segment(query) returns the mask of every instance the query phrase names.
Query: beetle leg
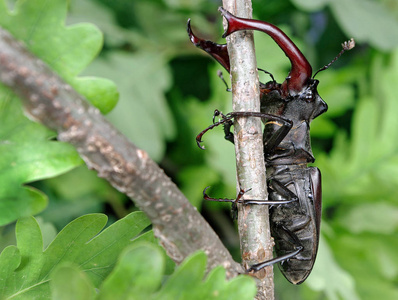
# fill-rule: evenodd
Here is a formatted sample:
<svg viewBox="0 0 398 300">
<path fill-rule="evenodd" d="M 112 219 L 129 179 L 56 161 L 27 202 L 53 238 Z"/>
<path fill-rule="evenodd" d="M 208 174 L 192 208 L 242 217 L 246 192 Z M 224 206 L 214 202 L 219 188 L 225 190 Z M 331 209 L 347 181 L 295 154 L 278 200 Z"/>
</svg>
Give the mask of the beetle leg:
<svg viewBox="0 0 398 300">
<path fill-rule="evenodd" d="M 229 141 L 234 144 L 234 136 L 231 130 L 231 126 L 233 125 L 233 122 L 232 121 L 224 123 L 223 127 L 224 133 L 225 134 L 224 137 L 227 141 Z"/>
<path fill-rule="evenodd" d="M 277 231 L 278 229 L 278 235 L 283 238 L 286 242 L 292 244 L 294 250 L 291 252 L 281 256 L 256 264 L 252 265 L 251 267 L 247 269 L 247 273 L 252 271 L 256 272 L 264 268 L 264 267 L 272 265 L 292 258 L 302 251 L 303 247 L 298 238 L 295 234 L 282 225 L 275 225 L 276 229 Z"/>
<path fill-rule="evenodd" d="M 230 129 L 233 124 L 232 120 L 228 120 L 230 121 L 227 121 L 223 124 L 224 130 L 225 135 L 224 138 L 234 144 L 234 138 L 233 134 Z M 222 119 L 226 119 L 230 118 L 230 114 L 227 115 L 229 116 L 224 115 L 222 112 L 217 109 L 214 111 L 213 118 L 213 125 L 215 122 L 215 117 L 220 116 L 221 116 Z"/>
<path fill-rule="evenodd" d="M 251 190 L 251 189 L 246 190 L 246 191 L 241 188 L 236 199 L 222 198 L 213 198 L 209 196 L 206 192 L 209 187 L 209 186 L 205 188 L 203 192 L 203 196 L 204 200 L 210 201 L 223 202 L 231 202 L 237 204 L 237 203 L 246 204 L 272 205 L 287 204 L 297 200 L 297 197 L 286 200 L 276 201 L 263 200 L 247 199 L 242 199 L 243 195 L 247 192 Z"/>
<path fill-rule="evenodd" d="M 271 123 L 279 127 L 267 140 L 264 144 L 264 153 L 271 153 L 280 143 L 288 133 L 292 127 L 292 121 L 282 117 L 269 114 L 260 112 L 233 112 L 228 115 L 234 117 L 258 117 L 262 118 L 267 119 L 267 124 Z"/>
<path fill-rule="evenodd" d="M 226 125 L 228 129 L 233 125 L 232 120 L 230 119 L 234 118 L 228 114 L 227 115 L 223 115 L 220 111 L 216 109 L 214 113 L 213 120 L 213 124 L 208 127 L 201 132 L 197 135 L 196 140 L 198 147 L 204 150 L 206 148 L 205 147 L 201 145 L 203 135 L 208 131 L 222 124 L 229 124 L 230 122 L 230 125 Z M 219 115 L 221 115 L 222 119 L 220 121 L 216 122 L 214 122 L 214 117 Z"/>
<path fill-rule="evenodd" d="M 268 119 L 268 123 L 273 122 L 281 127 L 275 131 L 264 146 L 265 147 L 264 152 L 267 153 L 273 150 L 280 143 L 290 130 L 292 126 L 292 121 L 289 120 L 282 117 L 260 112 L 233 112 L 223 115 L 219 110 L 215 110 L 213 118 L 213 124 L 208 127 L 197 135 L 196 139 L 198 146 L 202 149 L 206 149 L 199 144 L 202 142 L 202 136 L 208 131 L 224 123 L 225 140 L 226 139 L 234 144 L 234 138 L 233 134 L 230 129 L 233 124 L 232 118 L 239 117 L 256 117 Z M 219 121 L 214 124 L 214 117 L 219 115 L 223 118 Z"/>
<path fill-rule="evenodd" d="M 231 87 L 230 89 L 225 79 L 224 78 L 223 74 L 221 70 L 218 70 L 217 73 L 218 77 L 222 80 L 226 87 L 226 91 L 228 92 L 232 92 L 232 91 Z"/>
<path fill-rule="evenodd" d="M 293 201 L 297 201 L 298 200 L 298 196 L 286 187 L 286 185 L 282 184 L 279 180 L 273 179 L 271 179 L 269 183 L 269 186 L 278 194 L 284 198 L 282 199 L 287 199 L 285 200 L 280 200 L 278 204 L 285 204 L 287 200 L 288 201 L 290 201 L 286 203 L 289 203 Z M 279 201 L 274 201 L 277 202 Z"/>
</svg>

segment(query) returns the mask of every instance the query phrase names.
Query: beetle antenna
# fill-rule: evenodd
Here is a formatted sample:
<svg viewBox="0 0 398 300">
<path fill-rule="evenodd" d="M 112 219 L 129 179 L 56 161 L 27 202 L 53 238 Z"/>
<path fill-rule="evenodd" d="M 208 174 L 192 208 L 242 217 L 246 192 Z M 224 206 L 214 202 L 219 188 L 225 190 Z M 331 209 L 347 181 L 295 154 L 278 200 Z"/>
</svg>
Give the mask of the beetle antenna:
<svg viewBox="0 0 398 300">
<path fill-rule="evenodd" d="M 313 78 L 320 72 L 329 68 L 343 53 L 350 50 L 355 47 L 355 42 L 353 38 L 352 37 L 349 41 L 345 41 L 345 42 L 341 44 L 343 49 L 340 52 L 332 61 L 323 67 L 318 70 L 312 77 Z"/>
<path fill-rule="evenodd" d="M 232 90 L 231 87 L 230 89 L 225 79 L 224 78 L 221 70 L 217 70 L 217 74 L 224 83 L 226 87 L 226 91 L 229 92 L 233 91 Z"/>
</svg>

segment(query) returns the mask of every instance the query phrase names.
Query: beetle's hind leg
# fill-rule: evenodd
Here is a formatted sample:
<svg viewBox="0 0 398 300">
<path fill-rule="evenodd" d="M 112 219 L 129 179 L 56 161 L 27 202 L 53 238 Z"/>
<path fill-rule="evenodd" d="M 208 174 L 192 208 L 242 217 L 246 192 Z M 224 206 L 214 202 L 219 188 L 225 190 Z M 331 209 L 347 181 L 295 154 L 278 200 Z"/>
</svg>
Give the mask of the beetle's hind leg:
<svg viewBox="0 0 398 300">
<path fill-rule="evenodd" d="M 273 264 L 281 262 L 282 263 L 287 260 L 292 258 L 299 254 L 304 248 L 295 234 L 282 225 L 276 224 L 274 229 L 278 232 L 278 234 L 283 240 L 292 245 L 292 251 L 284 255 L 253 265 L 245 271 L 249 272 L 253 271 L 256 272 L 262 269 L 267 266 L 273 265 Z"/>
</svg>

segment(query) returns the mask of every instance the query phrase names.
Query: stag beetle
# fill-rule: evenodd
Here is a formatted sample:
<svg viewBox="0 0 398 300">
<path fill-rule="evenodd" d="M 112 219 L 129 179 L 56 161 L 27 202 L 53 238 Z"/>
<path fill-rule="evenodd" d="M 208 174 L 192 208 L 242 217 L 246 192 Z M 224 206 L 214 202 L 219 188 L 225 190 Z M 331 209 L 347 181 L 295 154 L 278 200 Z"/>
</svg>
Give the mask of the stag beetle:
<svg viewBox="0 0 398 300">
<path fill-rule="evenodd" d="M 315 160 L 311 149 L 309 128 L 311 121 L 326 111 L 328 107 L 319 95 L 317 89 L 319 81 L 313 78 L 320 71 L 326 69 L 345 51 L 353 48 L 355 44 L 353 39 L 342 44 L 343 49 L 333 61 L 322 68 L 312 76 L 312 67 L 296 45 L 277 27 L 269 23 L 257 20 L 238 18 L 222 8 L 218 9 L 228 22 L 228 27 L 223 36 L 224 37 L 241 30 L 259 30 L 269 35 L 278 45 L 289 59 L 291 63 L 291 70 L 283 83 L 279 84 L 274 79 L 267 83 L 260 83 L 260 92 L 261 112 L 234 112 L 224 115 L 216 109 L 213 119 L 213 124 L 201 132 L 196 139 L 199 147 L 205 149 L 200 145 L 203 136 L 209 129 L 224 124 L 225 138 L 233 143 L 235 138 L 230 130 L 234 118 L 249 116 L 262 118 L 264 125 L 263 138 L 269 197 L 269 201 L 261 200 L 242 200 L 241 196 L 245 192 L 241 190 L 237 199 L 215 199 L 208 196 L 205 189 L 204 198 L 208 200 L 224 201 L 247 204 L 265 204 L 270 205 L 270 215 L 271 233 L 275 241 L 276 258 L 251 266 L 247 271 L 257 271 L 271 264 L 279 263 L 279 268 L 288 281 L 294 284 L 301 284 L 309 275 L 313 267 L 317 253 L 319 240 L 321 216 L 321 175 L 318 168 L 306 166 Z M 230 73 L 230 62 L 226 44 L 219 44 L 199 38 L 193 33 L 188 19 L 187 29 L 191 42 L 215 58 L 226 70 Z M 214 123 L 214 116 L 222 116 L 220 121 Z"/>
</svg>

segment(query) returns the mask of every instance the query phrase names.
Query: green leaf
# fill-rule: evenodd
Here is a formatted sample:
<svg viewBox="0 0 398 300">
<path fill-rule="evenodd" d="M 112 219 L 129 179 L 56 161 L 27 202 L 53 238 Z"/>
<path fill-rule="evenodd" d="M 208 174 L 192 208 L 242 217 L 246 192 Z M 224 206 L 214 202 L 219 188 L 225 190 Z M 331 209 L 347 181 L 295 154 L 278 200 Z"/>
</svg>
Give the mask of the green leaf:
<svg viewBox="0 0 398 300">
<path fill-rule="evenodd" d="M 353 233 L 370 232 L 384 234 L 393 234 L 398 228 L 398 207 L 392 205 L 385 202 L 378 202 L 376 203 L 364 203 L 351 208 L 352 209 L 345 209 L 338 218 L 338 221 L 342 227 L 346 228 Z"/>
<path fill-rule="evenodd" d="M 124 43 L 130 39 L 132 35 L 132 31 L 121 27 L 116 23 L 116 20 L 112 14 L 112 12 L 103 5 L 101 5 L 99 1 L 81 0 L 69 0 L 69 9 L 67 19 L 67 24 L 71 24 L 84 22 L 88 22 L 96 25 L 104 34 L 106 44 L 111 46 L 116 47 Z"/>
<path fill-rule="evenodd" d="M 82 163 L 82 161 L 73 147 L 68 144 L 48 140 L 55 134 L 50 131 L 41 125 L 28 120 L 22 113 L 19 100 L 14 97 L 4 88 L 0 86 L 0 153 L 2 153 L 0 160 L 0 179 L 2 183 L 0 187 L 0 226 L 14 221 L 20 217 L 36 214 L 43 210 L 47 204 L 47 197 L 41 192 L 28 186 L 23 186 L 24 183 L 30 182 L 47 178 L 63 173 Z"/>
<path fill-rule="evenodd" d="M 239 276 L 234 278 L 227 282 L 225 279 L 225 269 L 220 266 L 212 270 L 206 279 L 204 287 L 209 294 L 204 299 L 245 299 L 253 299 L 256 294 L 256 288 L 255 283 L 251 277 L 244 275 Z"/>
<path fill-rule="evenodd" d="M 164 251 L 158 246 L 152 243 L 144 242 L 141 235 L 132 245 L 124 249 L 113 270 L 104 280 L 101 286 L 97 289 L 98 295 L 96 299 L 107 300 L 130 299 L 167 300 L 182 299 L 199 300 L 203 299 L 226 300 L 252 300 L 256 293 L 256 286 L 254 280 L 250 277 L 245 275 L 239 276 L 229 281 L 225 281 L 225 269 L 220 266 L 212 270 L 207 278 L 203 281 L 206 264 L 206 256 L 202 251 L 188 257 L 164 283 L 165 258 Z M 53 299 L 57 295 L 63 299 L 90 299 L 94 287 L 87 279 L 87 273 L 81 272 L 73 265 L 63 263 L 53 271 L 50 277 Z"/>
<path fill-rule="evenodd" d="M 398 46 L 398 22 L 387 6 L 382 1 L 362 0 L 292 0 L 293 3 L 301 9 L 312 12 L 321 10 L 324 6 L 328 4 L 335 18 L 348 37 L 353 37 L 358 42 L 368 42 L 374 47 L 383 50 L 392 50 Z"/>
<path fill-rule="evenodd" d="M 398 22 L 386 7 L 380 2 L 368 0 L 332 0 L 334 1 L 329 1 L 330 7 L 339 24 L 349 37 L 354 37 L 359 42 L 368 42 L 374 47 L 383 50 L 392 50 L 398 46 Z"/>
<path fill-rule="evenodd" d="M 396 129 L 398 125 L 398 118 L 395 117 L 398 110 L 398 96 L 394 87 L 398 79 L 398 51 L 392 57 L 388 68 L 384 68 L 384 63 L 377 56 L 374 61 L 374 66 L 371 73 L 374 77 L 374 86 L 378 87 L 375 93 L 363 92 L 367 96 L 362 96 L 359 100 L 354 111 L 351 132 L 352 137 L 350 141 L 342 131 L 336 135 L 334 146 L 329 156 L 321 155 L 317 156 L 317 165 L 323 172 L 323 187 L 325 198 L 325 206 L 340 203 L 348 198 L 355 202 L 373 201 L 382 199 L 397 204 L 395 193 L 398 182 L 398 133 Z M 382 74 L 376 71 L 382 67 Z"/>
<path fill-rule="evenodd" d="M 171 277 L 167 281 L 154 299 L 210 299 L 234 299 L 241 300 L 248 299 L 253 299 L 256 293 L 256 288 L 254 280 L 248 276 L 239 276 L 229 281 L 225 281 L 225 269 L 218 267 L 212 270 L 204 282 L 202 280 L 206 266 L 206 255 L 202 252 L 198 252 L 186 259 Z"/>
<path fill-rule="evenodd" d="M 178 179 L 181 184 L 182 188 L 181 189 L 184 195 L 190 200 L 191 204 L 198 208 L 200 208 L 203 201 L 203 195 L 201 192 L 202 187 L 212 185 L 218 181 L 219 177 L 216 172 L 212 169 L 210 169 L 206 166 L 195 166 L 186 168 L 178 173 Z"/>
<path fill-rule="evenodd" d="M 348 37 L 354 37 L 357 42 L 369 42 L 373 47 L 385 50 L 391 50 L 398 46 L 398 22 L 387 6 L 382 1 L 362 0 L 292 0 L 293 3 L 301 9 L 312 12 L 321 10 L 324 6 L 328 4 L 334 16 Z"/>
<path fill-rule="evenodd" d="M 51 295 L 51 299 L 64 300 L 87 300 L 94 299 L 94 287 L 87 277 L 85 273 L 80 271 L 78 268 L 73 265 L 64 264 L 52 272 L 50 278 Z"/>
<path fill-rule="evenodd" d="M 140 243 L 124 251 L 115 268 L 105 281 L 101 287 L 101 291 L 99 299 L 113 299 L 117 300 L 132 299 L 148 299 L 153 292 L 160 286 L 165 266 L 165 260 L 159 248 L 147 243 L 145 244 Z"/>
<path fill-rule="evenodd" d="M 313 270 L 306 283 L 310 288 L 316 291 L 323 291 L 326 295 L 328 299 L 342 299 L 353 300 L 360 299 L 357 294 L 355 287 L 354 280 L 351 275 L 341 268 L 333 257 L 331 250 L 325 240 L 321 238 L 316 263 Z"/>
<path fill-rule="evenodd" d="M 98 79 L 80 78 L 76 77 L 93 59 L 98 54 L 101 49 L 103 40 L 101 32 L 94 26 L 90 24 L 78 24 L 66 27 L 64 26 L 67 10 L 67 0 L 55 0 L 49 1 L 43 0 L 17 1 L 13 13 L 9 12 L 6 5 L 5 0 L 0 0 L 0 25 L 13 34 L 15 38 L 24 41 L 29 50 L 44 61 L 66 81 L 73 86 L 89 100 L 99 105 L 98 108 L 103 112 L 108 112 L 116 103 L 118 94 L 114 85 L 108 81 Z M 104 93 L 104 88 L 99 85 L 105 83 L 108 91 Z M 101 95 L 102 101 L 98 101 L 97 96 Z M 96 89 L 94 93 L 92 89 Z"/>
<path fill-rule="evenodd" d="M 149 243 L 154 245 L 158 245 L 159 244 L 158 239 L 154 236 L 153 229 L 149 231 L 144 233 L 134 239 L 134 244 L 137 243 Z M 165 274 L 167 275 L 173 273 L 175 269 L 176 263 L 168 256 L 167 255 L 166 250 L 162 247 L 159 246 L 158 249 L 162 252 L 164 257 L 166 258 L 165 261 Z"/>
<path fill-rule="evenodd" d="M 186 259 L 183 263 L 174 273 L 167 281 L 158 295 L 157 299 L 187 299 L 190 293 L 195 299 L 195 289 L 202 279 L 205 271 L 207 258 L 203 252 L 198 252 Z"/>
<path fill-rule="evenodd" d="M 308 11 L 317 11 L 322 9 L 326 4 L 330 2 L 330 0 L 292 0 L 293 4 L 294 4 L 299 8 Z"/>
<path fill-rule="evenodd" d="M 103 280 L 111 271 L 119 254 L 123 248 L 131 243 L 131 239 L 141 232 L 150 223 L 142 212 L 135 212 L 120 220 L 101 232 L 106 223 L 107 219 L 105 215 L 97 214 L 87 215 L 74 220 L 63 229 L 52 242 L 44 252 L 42 236 L 38 223 L 33 217 L 25 218 L 18 221 L 16 229 L 17 241 L 17 247 L 11 246 L 4 249 L 0 256 L 0 268 L 3 279 L 0 283 L 3 287 L 0 291 L 0 298 L 27 299 L 37 298 L 44 299 L 50 299 L 50 289 L 49 284 L 51 272 L 59 265 L 66 262 L 73 263 L 80 267 L 95 286 L 99 286 Z"/>
<path fill-rule="evenodd" d="M 12 245 L 5 248 L 0 254 L 0 279 L 1 277 L 0 284 L 0 289 L 1 293 L 0 295 L 3 300 L 5 293 L 6 289 L 16 289 L 15 285 L 17 284 L 12 276 L 8 276 L 17 269 L 21 262 L 21 256 L 19 251 L 17 247 Z"/>
<path fill-rule="evenodd" d="M 147 151 L 152 159 L 159 160 L 163 157 L 166 145 L 165 141 L 171 139 L 176 135 L 176 130 L 172 114 L 169 108 L 164 94 L 171 87 L 171 74 L 169 68 L 166 63 L 166 58 L 162 53 L 148 52 L 140 52 L 132 54 L 119 51 L 112 51 L 110 54 L 103 58 L 98 59 L 84 72 L 88 74 L 105 74 L 111 78 L 116 82 L 121 92 L 121 98 L 117 106 L 107 117 L 123 134 L 131 140 L 139 147 Z"/>
<path fill-rule="evenodd" d="M 62 175 L 45 180 L 46 193 L 50 194 L 51 201 L 46 209 L 39 215 L 46 220 L 53 223 L 58 229 L 62 228 L 70 221 L 84 214 L 104 211 L 103 210 L 106 201 L 113 207 L 121 207 L 126 196 L 116 190 L 107 182 L 103 179 L 98 177 L 98 173 L 92 170 L 88 170 L 87 166 L 82 165 Z"/>
<path fill-rule="evenodd" d="M 6 88 L 0 84 L 0 151 L 2 155 L 0 162 L 0 179 L 2 183 L 0 190 L 0 226 L 16 220 L 19 217 L 37 214 L 47 206 L 47 198 L 43 193 L 23 184 L 33 181 L 44 179 L 64 173 L 82 163 L 76 152 L 70 145 L 48 140 L 54 137 L 54 133 L 40 125 L 32 122 L 23 116 L 20 101 Z M 66 15 L 67 1 L 63 0 L 47 1 L 43 0 L 17 1 L 12 12 L 8 10 L 5 0 L 0 0 L 0 25 L 12 33 L 14 37 L 24 42 L 30 51 L 43 60 L 63 78 L 104 112 L 110 111 L 116 103 L 118 94 L 114 85 L 109 80 L 97 78 L 80 78 L 76 77 L 91 61 L 100 50 L 102 45 L 102 36 L 96 27 L 88 24 L 82 24 L 65 27 L 64 22 Z"/>
<path fill-rule="evenodd" d="M 86 76 L 86 77 L 77 78 L 74 82 L 73 85 L 75 89 L 89 100 L 91 104 L 100 109 L 101 112 L 105 114 L 113 110 L 119 97 L 119 92 L 117 91 L 113 82 L 107 79 L 102 78 L 98 78 Z"/>
<path fill-rule="evenodd" d="M 324 211 L 332 213 L 324 216 L 332 219 L 332 228 L 330 236 L 330 246 L 339 265 L 347 271 L 355 281 L 356 291 L 361 299 L 396 299 L 398 294 L 395 284 L 398 272 L 396 255 L 397 241 L 397 219 L 398 205 L 396 193 L 398 183 L 398 119 L 395 115 L 398 110 L 398 95 L 396 91 L 396 83 L 398 79 L 398 53 L 396 50 L 386 62 L 385 56 L 375 54 L 370 64 L 370 83 L 359 85 L 359 98 L 353 113 L 350 140 L 344 132 L 338 132 L 330 155 L 318 155 L 317 166 L 322 170 Z M 324 267 L 318 257 L 315 268 Z M 327 284 L 335 281 L 330 279 Z"/>
<path fill-rule="evenodd" d="M 355 97 L 355 90 L 353 86 L 352 87 L 352 82 L 356 80 L 358 76 L 353 76 L 353 72 L 352 68 L 348 70 L 342 69 L 337 71 L 333 69 L 329 68 L 327 71 L 319 73 L 317 76 L 320 81 L 319 88 L 319 93 L 323 99 L 328 103 L 328 109 L 327 113 L 323 114 L 322 117 L 332 118 L 340 116 L 345 113 L 348 109 L 352 109 L 354 105 Z M 316 117 L 315 121 L 319 119 Z"/>
<path fill-rule="evenodd" d="M 365 233 L 354 235 L 349 232 L 345 232 L 334 238 L 332 246 L 336 258 L 342 267 L 353 275 L 360 299 L 366 300 L 381 299 L 396 299 L 398 296 L 398 290 L 396 286 L 396 279 L 398 275 L 398 259 L 396 253 L 398 242 L 397 234 L 391 235 L 385 235 L 369 233 Z"/>
</svg>

